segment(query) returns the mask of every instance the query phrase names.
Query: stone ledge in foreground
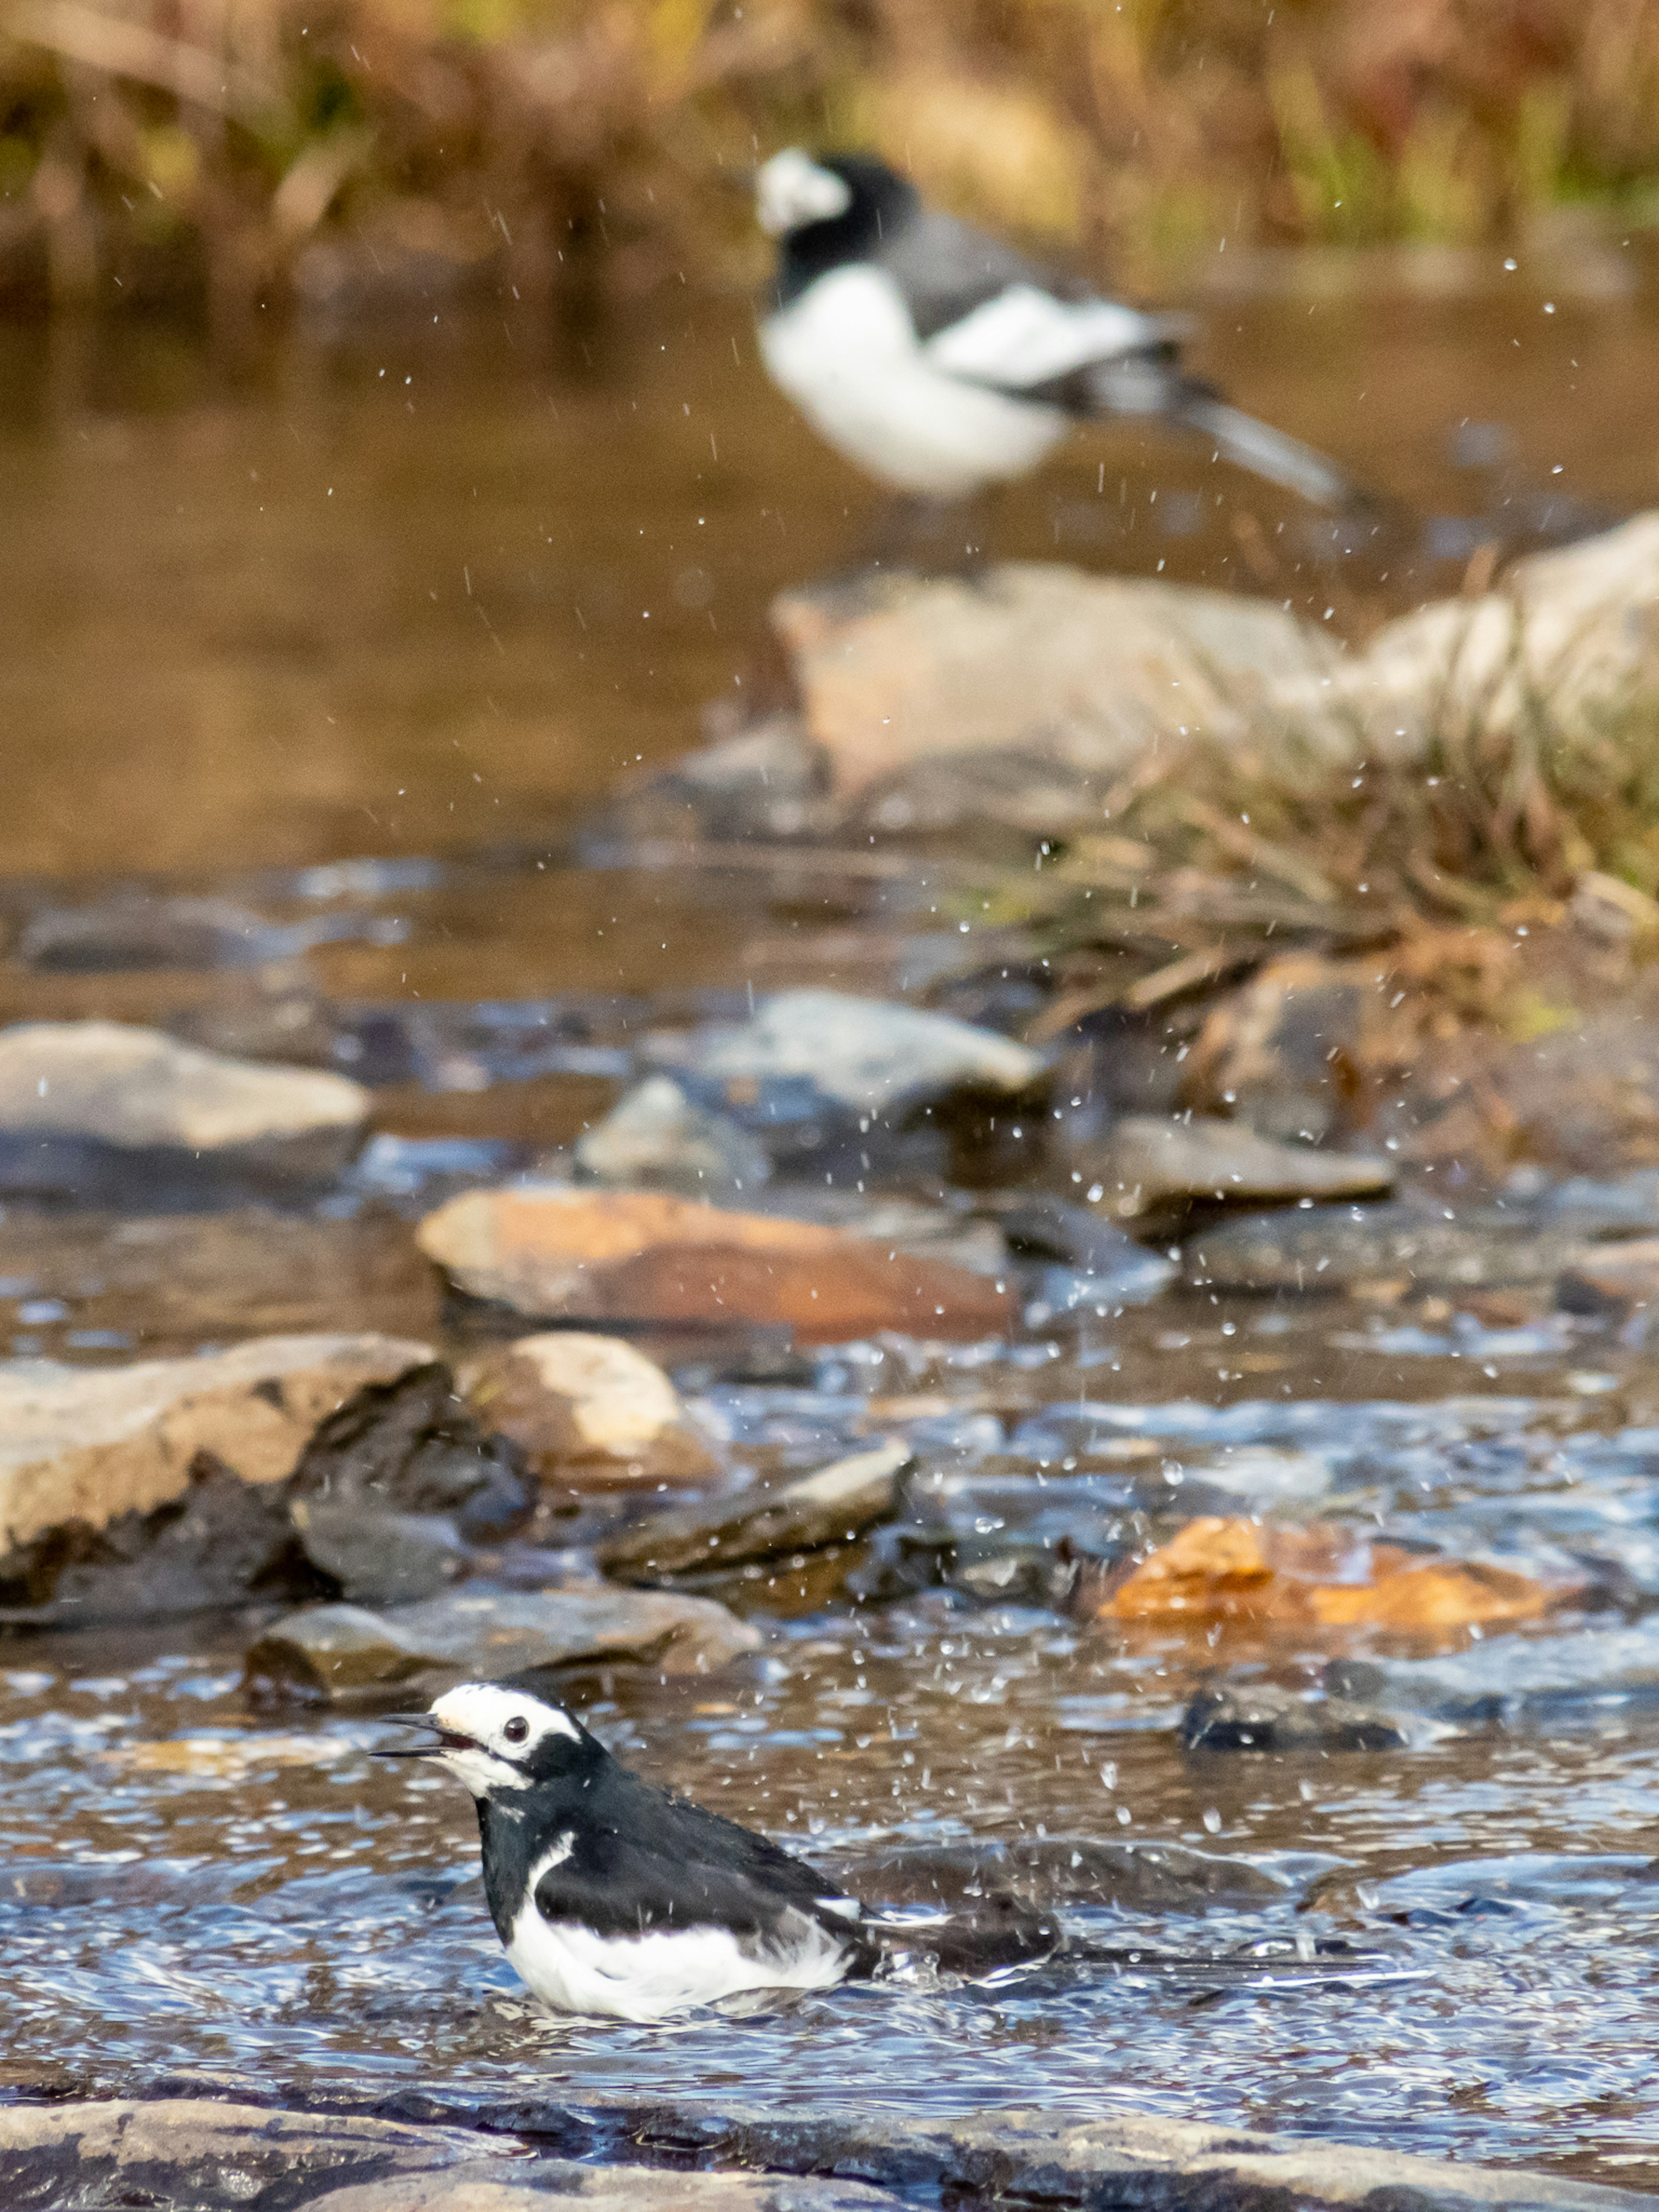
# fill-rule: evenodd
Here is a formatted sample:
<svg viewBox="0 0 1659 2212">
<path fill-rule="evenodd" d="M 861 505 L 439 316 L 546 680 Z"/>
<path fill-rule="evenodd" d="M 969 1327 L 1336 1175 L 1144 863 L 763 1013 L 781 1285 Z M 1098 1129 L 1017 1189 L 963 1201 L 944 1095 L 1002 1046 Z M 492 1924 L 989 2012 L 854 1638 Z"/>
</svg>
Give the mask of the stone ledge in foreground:
<svg viewBox="0 0 1659 2212">
<path fill-rule="evenodd" d="M 1045 2206 L 1055 2212 L 1316 2212 L 1322 2206 L 1368 2212 L 1654 2212 L 1651 2196 L 1572 2179 L 1148 2116 L 1116 2116 L 1068 2126 L 1020 2109 L 939 2120 L 811 2106 L 784 2112 L 711 2100 L 603 2099 L 568 2104 L 532 2097 L 466 2112 L 415 2092 L 396 2099 L 397 2119 L 372 2118 L 358 2100 L 325 2091 L 309 2116 L 259 2110 L 260 2084 L 170 2076 L 172 2094 L 149 2106 L 61 2104 L 0 2110 L 0 2201 L 20 2207 L 72 2203 L 94 2212 L 130 2200 L 114 2195 L 20 2194 L 30 2126 L 59 2144 L 74 2135 L 77 2115 L 143 2112 L 144 2141 L 161 2139 L 175 2113 L 187 2131 L 209 2126 L 211 2113 L 246 2140 L 345 2144 L 348 2156 L 405 2160 L 370 2173 L 295 2163 L 295 2182 L 235 2197 L 152 2194 L 154 2212 L 216 2212 L 221 2203 L 269 2212 L 326 2205 L 329 2212 L 527 2212 L 534 2194 L 639 2205 L 641 2212 L 872 2212 L 880 2205 Z M 728 2185 L 719 2193 L 686 2189 L 689 2168 Z M 683 2193 L 663 2195 L 664 2168 L 672 2168 Z M 762 2178 L 793 2179 L 788 2190 L 756 2188 Z"/>
</svg>

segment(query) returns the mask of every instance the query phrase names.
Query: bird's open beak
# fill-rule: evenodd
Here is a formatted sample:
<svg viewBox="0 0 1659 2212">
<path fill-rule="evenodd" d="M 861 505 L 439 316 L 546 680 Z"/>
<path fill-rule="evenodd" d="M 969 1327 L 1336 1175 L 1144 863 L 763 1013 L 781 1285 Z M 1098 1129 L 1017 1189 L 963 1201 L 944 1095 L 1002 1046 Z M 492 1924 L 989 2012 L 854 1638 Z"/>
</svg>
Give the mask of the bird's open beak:
<svg viewBox="0 0 1659 2212">
<path fill-rule="evenodd" d="M 386 1724 L 428 1731 L 428 1741 L 410 1745 L 394 1745 L 374 1747 L 370 1755 L 386 1759 L 417 1759 L 440 1756 L 445 1752 L 477 1748 L 473 1739 L 456 1731 L 444 1728 L 430 1713 L 383 1716 Z"/>
</svg>

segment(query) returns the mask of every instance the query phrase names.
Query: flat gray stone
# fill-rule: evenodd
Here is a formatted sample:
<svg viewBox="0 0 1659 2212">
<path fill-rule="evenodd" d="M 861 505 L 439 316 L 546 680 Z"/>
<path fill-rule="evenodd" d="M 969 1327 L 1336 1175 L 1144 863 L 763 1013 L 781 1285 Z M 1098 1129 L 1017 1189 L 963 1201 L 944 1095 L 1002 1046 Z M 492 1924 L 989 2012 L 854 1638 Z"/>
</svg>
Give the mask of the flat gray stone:
<svg viewBox="0 0 1659 2212">
<path fill-rule="evenodd" d="M 335 1503 L 296 1498 L 289 1510 L 309 1561 L 336 1584 L 348 1603 L 400 1605 L 429 1598 L 469 1573 L 472 1558 L 450 1516 L 375 1510 L 355 1501 Z"/>
<path fill-rule="evenodd" d="M 595 2166 L 565 2160 L 543 2158 L 507 2173 L 497 2165 L 460 2167 L 349 2186 L 309 2201 L 306 2212 L 551 2212 L 555 2203 L 576 2201 L 593 2212 L 904 2212 L 904 2199 L 856 2181 L 738 2172 L 685 2172 L 632 2165 Z"/>
<path fill-rule="evenodd" d="M 525 1592 L 470 1589 L 380 1613 L 349 1605 L 329 1605 L 294 1613 L 262 1632 L 247 1650 L 243 1680 L 249 1695 L 258 1704 L 341 1702 L 404 1683 L 434 1690 L 460 1679 L 495 1679 L 528 1668 L 632 1663 L 672 1674 L 703 1673 L 761 1647 L 760 1632 L 711 1600 L 678 1595 L 605 1589 Z"/>
<path fill-rule="evenodd" d="M 563 2195 L 617 2212 L 866 2212 L 898 2202 L 1040 2203 L 1062 2212 L 1259 2212 L 1273 2204 L 1402 2212 L 1652 2212 L 1650 2195 L 1512 2168 L 1500 2169 L 1186 2121 L 1115 2112 L 1079 2124 L 1021 2108 L 930 2119 L 870 2106 L 851 2110 L 793 2101 L 783 2110 L 721 2099 L 584 2095 L 576 2108 L 518 2089 L 512 2103 L 517 2125 L 537 2137 L 624 2150 L 614 2165 L 535 2157 L 496 2136 L 354 2118 L 276 2113 L 250 2104 L 169 2098 L 153 2104 L 60 2104 L 0 2107 L 0 2185 L 8 2207 L 76 2205 L 92 2212 L 142 2202 L 161 2212 L 280 2212 L 325 2204 L 331 2212 L 532 2212 Z"/>
<path fill-rule="evenodd" d="M 1103 1209 L 1121 1218 L 1136 1218 L 1197 1201 L 1254 1204 L 1310 1198 L 1318 1201 L 1376 1195 L 1391 1188 L 1396 1175 L 1391 1164 L 1378 1158 L 1337 1153 L 1260 1136 L 1244 1124 L 1212 1117 L 1158 1118 L 1134 1115 L 1118 1122 L 1105 1147 L 1100 1178 L 1106 1185 Z"/>
<path fill-rule="evenodd" d="M 624 1529 L 599 1548 L 599 1563 L 608 1573 L 655 1576 L 689 1571 L 769 1558 L 852 1539 L 895 1510 L 896 1484 L 912 1456 L 907 1444 L 888 1443 L 842 1459 L 803 1479 L 772 1489 L 763 1485 L 737 1494 L 666 1511 Z"/>
<path fill-rule="evenodd" d="M 150 2101 L 110 2100 L 0 2106 L 0 2200 L 9 2209 L 76 2207 L 82 2212 L 141 2205 L 162 2212 L 256 2212 L 308 2203 L 331 2185 L 380 2183 L 465 2163 L 477 2179 L 518 2165 L 518 2147 L 447 2127 L 414 2126 L 365 2117 L 287 2112 L 212 2099 L 179 2098 Z"/>
<path fill-rule="evenodd" d="M 356 1150 L 368 1112 L 369 1095 L 361 1085 L 331 1072 L 236 1060 L 178 1042 L 157 1030 L 104 1021 L 21 1024 L 0 1031 L 0 1183 L 13 1188 L 52 1190 L 102 1184 L 143 1170 L 161 1176 L 312 1182 L 337 1174 Z"/>
<path fill-rule="evenodd" d="M 657 1048 L 699 1076 L 729 1086 L 787 1078 L 807 1079 L 823 1097 L 855 1115 L 884 1115 L 900 1103 L 942 1097 L 961 1089 L 1012 1095 L 1029 1088 L 1042 1077 L 1042 1055 L 994 1031 L 926 1009 L 825 989 L 805 988 L 779 994 L 765 1002 L 752 1021 L 733 1029 L 718 1029 Z"/>
</svg>

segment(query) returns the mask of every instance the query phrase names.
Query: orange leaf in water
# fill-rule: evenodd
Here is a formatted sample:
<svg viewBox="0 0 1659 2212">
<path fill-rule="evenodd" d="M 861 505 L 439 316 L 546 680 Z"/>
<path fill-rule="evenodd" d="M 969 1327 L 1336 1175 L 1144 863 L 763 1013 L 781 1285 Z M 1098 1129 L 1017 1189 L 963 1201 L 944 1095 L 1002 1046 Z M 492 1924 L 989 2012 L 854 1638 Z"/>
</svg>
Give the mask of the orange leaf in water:
<svg viewBox="0 0 1659 2212">
<path fill-rule="evenodd" d="M 1532 1620 L 1577 1594 L 1574 1586 L 1550 1586 L 1505 1569 L 1413 1553 L 1329 1522 L 1279 1528 L 1240 1518 L 1204 1516 L 1188 1522 L 1165 1544 L 1136 1564 L 1106 1578 L 1092 1608 L 1101 1619 L 1313 1627 L 1375 1626 L 1401 1631 L 1443 1631 Z"/>
</svg>

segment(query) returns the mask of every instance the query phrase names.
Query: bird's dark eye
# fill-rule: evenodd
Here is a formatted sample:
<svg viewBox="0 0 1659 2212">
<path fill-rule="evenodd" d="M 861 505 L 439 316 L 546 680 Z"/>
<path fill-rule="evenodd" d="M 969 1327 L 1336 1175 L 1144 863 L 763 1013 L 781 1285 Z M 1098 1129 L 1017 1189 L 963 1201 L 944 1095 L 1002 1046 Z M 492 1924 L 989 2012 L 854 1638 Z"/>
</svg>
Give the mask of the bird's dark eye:
<svg viewBox="0 0 1659 2212">
<path fill-rule="evenodd" d="M 523 1743 L 530 1732 L 527 1721 L 523 1717 L 514 1717 L 506 1723 L 503 1730 L 504 1739 L 514 1743 Z"/>
</svg>

